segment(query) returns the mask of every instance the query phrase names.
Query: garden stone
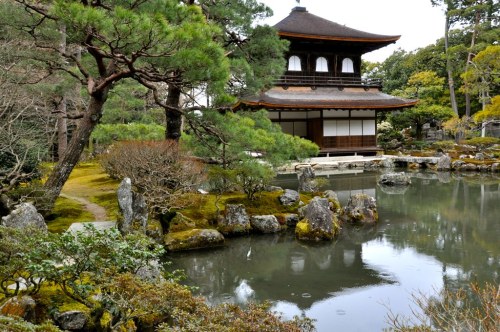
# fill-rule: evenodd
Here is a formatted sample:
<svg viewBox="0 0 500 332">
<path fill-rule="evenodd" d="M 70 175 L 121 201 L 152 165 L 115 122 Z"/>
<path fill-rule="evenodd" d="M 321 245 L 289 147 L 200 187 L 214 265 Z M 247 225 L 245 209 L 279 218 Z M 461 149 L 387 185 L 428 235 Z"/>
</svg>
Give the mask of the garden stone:
<svg viewBox="0 0 500 332">
<path fill-rule="evenodd" d="M 500 172 L 500 163 L 493 163 L 491 166 L 491 171 L 494 172 Z"/>
<path fill-rule="evenodd" d="M 19 317 L 25 320 L 30 322 L 34 322 L 36 318 L 36 301 L 30 296 L 25 295 L 21 296 L 16 296 L 9 299 L 0 307 L 0 314 L 6 316 L 14 316 Z"/>
<path fill-rule="evenodd" d="M 279 192 L 283 191 L 283 188 L 282 188 L 278 186 L 275 186 L 269 185 L 265 187 L 264 191 L 269 192 Z"/>
<path fill-rule="evenodd" d="M 152 282 L 164 281 L 165 280 L 162 273 L 161 269 L 161 265 L 159 261 L 157 260 L 151 260 L 147 265 L 143 266 L 140 267 L 135 273 L 140 279 L 145 281 Z"/>
<path fill-rule="evenodd" d="M 225 235 L 237 235 L 246 234 L 251 230 L 250 219 L 243 204 L 227 204 L 223 215 L 219 216 L 218 224 L 218 228 L 221 233 Z"/>
<path fill-rule="evenodd" d="M 148 209 L 144 197 L 140 194 L 132 191 L 132 184 L 130 178 L 124 178 L 120 184 L 117 193 L 118 203 L 122 217 L 118 221 L 118 228 L 122 234 L 127 234 L 135 230 L 139 230 L 143 233 L 146 233 L 146 230 L 148 218 Z"/>
<path fill-rule="evenodd" d="M 347 204 L 343 209 L 341 216 L 341 219 L 345 222 L 351 223 L 366 224 L 370 225 L 378 222 L 378 214 L 376 202 L 375 198 L 362 193 L 352 195 Z"/>
<path fill-rule="evenodd" d="M 323 193 L 322 197 L 327 198 L 329 201 L 330 209 L 335 213 L 339 212 L 341 208 L 340 202 L 338 198 L 338 196 L 336 192 L 332 190 L 327 190 Z"/>
<path fill-rule="evenodd" d="M 260 215 L 256 216 L 252 216 L 250 220 L 251 225 L 253 230 L 254 230 L 261 233 L 275 233 L 281 231 L 281 226 L 277 219 L 274 215 Z"/>
<path fill-rule="evenodd" d="M 12 212 L 8 215 L 1 218 L 0 224 L 8 227 L 22 229 L 30 227 L 34 227 L 39 229 L 43 231 L 47 231 L 48 229 L 43 217 L 36 209 L 32 203 L 26 202 L 27 203 L 22 203 L 16 206 Z"/>
<path fill-rule="evenodd" d="M 313 167 L 308 166 L 308 167 L 303 168 L 301 173 L 299 176 L 299 181 L 298 192 L 302 192 L 309 193 L 315 192 L 318 190 L 317 185 L 315 179 L 315 174 L 312 168 Z"/>
<path fill-rule="evenodd" d="M 327 198 L 314 197 L 302 210 L 304 217 L 296 226 L 295 232 L 296 236 L 299 240 L 315 241 L 328 240 L 332 240 L 339 228 L 336 219 L 335 215 L 330 209 L 329 202 Z"/>
<path fill-rule="evenodd" d="M 393 158 L 384 158 L 381 163 L 384 168 L 386 168 L 391 169 L 395 167 L 395 164 Z"/>
<path fill-rule="evenodd" d="M 216 230 L 212 229 L 194 229 L 180 232 L 169 233 L 165 235 L 165 245 L 168 251 L 177 251 L 208 248 L 218 247 L 223 245 L 225 240 L 222 234 Z"/>
<path fill-rule="evenodd" d="M 461 164 L 458 168 L 459 171 L 475 171 L 477 170 L 477 166 L 471 163 L 463 163 L 465 164 Z"/>
<path fill-rule="evenodd" d="M 447 171 L 451 169 L 451 159 L 447 154 L 443 154 L 443 155 L 439 157 L 439 159 L 437 163 L 437 170 L 442 171 Z"/>
<path fill-rule="evenodd" d="M 55 314 L 54 319 L 57 324 L 61 329 L 69 331 L 75 331 L 82 330 L 85 326 L 88 320 L 88 316 L 84 312 L 76 310 L 70 310 L 72 311 L 67 311 L 60 313 Z"/>
<path fill-rule="evenodd" d="M 407 186 L 412 183 L 410 177 L 403 172 L 398 172 L 400 173 L 389 173 L 381 175 L 379 182 L 381 185 L 388 186 Z"/>
<path fill-rule="evenodd" d="M 286 214 L 284 217 L 284 224 L 288 226 L 296 226 L 296 225 L 299 221 L 299 216 L 296 214 L 292 214 L 292 213 L 290 214 Z"/>
<path fill-rule="evenodd" d="M 283 194 L 279 197 L 279 199 L 282 205 L 287 206 L 288 206 L 292 205 L 299 201 L 300 197 L 298 192 L 294 190 L 288 189 L 286 189 Z"/>
</svg>

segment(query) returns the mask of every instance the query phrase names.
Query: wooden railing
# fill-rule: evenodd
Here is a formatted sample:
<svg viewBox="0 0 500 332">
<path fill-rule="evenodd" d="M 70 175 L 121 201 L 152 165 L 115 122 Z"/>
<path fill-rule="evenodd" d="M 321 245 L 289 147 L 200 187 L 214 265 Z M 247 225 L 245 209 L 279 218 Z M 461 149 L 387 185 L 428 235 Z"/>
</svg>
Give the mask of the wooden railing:
<svg viewBox="0 0 500 332">
<path fill-rule="evenodd" d="M 341 77 L 319 76 L 306 76 L 284 75 L 274 83 L 279 86 L 297 86 L 328 87 L 364 87 L 368 88 L 372 87 L 377 88 L 382 88 L 382 79 L 370 79 L 355 77 Z"/>
</svg>

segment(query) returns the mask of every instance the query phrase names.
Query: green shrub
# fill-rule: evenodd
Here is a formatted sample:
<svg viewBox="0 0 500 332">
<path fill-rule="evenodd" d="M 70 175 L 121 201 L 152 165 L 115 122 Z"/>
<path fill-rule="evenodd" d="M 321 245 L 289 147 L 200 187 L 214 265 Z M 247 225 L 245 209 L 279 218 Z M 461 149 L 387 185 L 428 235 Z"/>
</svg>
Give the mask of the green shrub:
<svg viewBox="0 0 500 332">
<path fill-rule="evenodd" d="M 490 137 L 475 137 L 464 141 L 465 144 L 474 146 L 481 150 L 491 147 L 496 144 L 500 144 L 500 138 Z"/>
<path fill-rule="evenodd" d="M 444 141 L 437 141 L 432 143 L 432 148 L 437 149 L 435 150 L 440 149 L 444 151 L 453 149 L 455 142 L 452 140 L 448 140 Z"/>
<path fill-rule="evenodd" d="M 61 330 L 49 322 L 44 323 L 37 325 L 27 322 L 19 318 L 14 317 L 10 316 L 4 316 L 0 315 L 0 330 L 4 332 L 60 332 Z"/>
</svg>

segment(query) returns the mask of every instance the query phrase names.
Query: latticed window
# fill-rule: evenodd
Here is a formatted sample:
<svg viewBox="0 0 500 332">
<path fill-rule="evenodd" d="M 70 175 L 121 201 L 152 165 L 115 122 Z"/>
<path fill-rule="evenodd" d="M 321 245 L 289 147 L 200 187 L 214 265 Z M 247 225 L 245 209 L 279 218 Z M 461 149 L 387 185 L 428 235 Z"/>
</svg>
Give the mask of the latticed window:
<svg viewBox="0 0 500 332">
<path fill-rule="evenodd" d="M 342 72 L 345 73 L 354 73 L 354 65 L 352 59 L 348 58 L 344 58 L 342 62 Z"/>
<path fill-rule="evenodd" d="M 327 59 L 323 57 L 318 57 L 316 60 L 316 72 L 328 72 L 328 66 Z"/>
<path fill-rule="evenodd" d="M 288 69 L 290 71 L 301 71 L 301 61 L 299 57 L 294 55 L 289 58 Z"/>
</svg>

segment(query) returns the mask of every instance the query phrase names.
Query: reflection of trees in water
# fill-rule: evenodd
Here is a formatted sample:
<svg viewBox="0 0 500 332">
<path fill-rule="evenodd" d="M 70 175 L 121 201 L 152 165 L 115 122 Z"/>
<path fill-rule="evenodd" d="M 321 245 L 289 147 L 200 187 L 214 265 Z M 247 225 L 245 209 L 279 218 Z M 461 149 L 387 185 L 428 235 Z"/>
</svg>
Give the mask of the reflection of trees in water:
<svg viewBox="0 0 500 332">
<path fill-rule="evenodd" d="M 455 290 L 473 281 L 499 282 L 500 260 L 500 249 L 497 242 L 500 237 L 500 225 L 498 219 L 500 212 L 500 180 L 494 177 L 476 176 L 457 176 L 451 173 L 420 173 L 412 173 L 412 183 L 406 192 L 400 195 L 386 194 L 376 186 L 376 173 L 329 177 L 329 188 L 346 197 L 358 191 L 372 191 L 377 200 L 380 222 L 375 228 L 349 230 L 334 242 L 315 245 L 296 242 L 293 232 L 276 235 L 265 235 L 228 239 L 226 248 L 212 251 L 198 251 L 194 253 L 180 253 L 171 256 L 176 263 L 175 267 L 185 270 L 191 284 L 199 286 L 203 293 L 212 303 L 245 301 L 234 292 L 238 287 L 258 301 L 275 300 L 294 302 L 302 309 L 309 308 L 313 303 L 353 288 L 392 282 L 385 274 L 366 265 L 362 259 L 362 244 L 382 236 L 396 248 L 414 247 L 417 251 L 434 257 L 442 263 L 444 284 L 447 289 Z"/>
<path fill-rule="evenodd" d="M 425 179 L 413 178 L 411 186 L 403 198 L 386 195 L 382 192 L 378 192 L 377 201 L 384 207 L 378 209 L 382 220 L 386 215 L 391 220 L 400 219 L 404 221 L 393 223 L 385 231 L 390 241 L 397 247 L 414 246 L 419 251 L 435 257 L 443 263 L 443 277 L 446 284 L 457 283 L 457 287 L 466 284 L 470 281 L 489 282 L 498 282 L 499 278 L 498 273 L 500 269 L 500 248 L 497 241 L 500 236 L 500 227 L 498 223 L 498 217 L 500 213 L 500 179 L 492 176 L 466 174 L 466 176 L 454 176 L 450 182 L 446 183 Z M 405 219 L 411 222 L 404 222 Z"/>
<path fill-rule="evenodd" d="M 198 252 L 194 255 L 182 253 L 169 257 L 175 262 L 175 268 L 184 269 L 191 283 L 200 287 L 202 293 L 211 303 L 228 302 L 241 302 L 241 294 L 242 284 L 255 292 L 252 298 L 258 301 L 271 300 L 283 300 L 295 303 L 301 308 L 308 308 L 315 302 L 348 289 L 383 283 L 393 282 L 380 276 L 378 272 L 367 266 L 362 260 L 362 243 L 374 238 L 377 233 L 360 230 L 354 230 L 336 242 L 311 245 L 295 241 L 293 232 L 279 235 L 246 237 L 230 239 L 227 248 L 211 252 Z"/>
</svg>

